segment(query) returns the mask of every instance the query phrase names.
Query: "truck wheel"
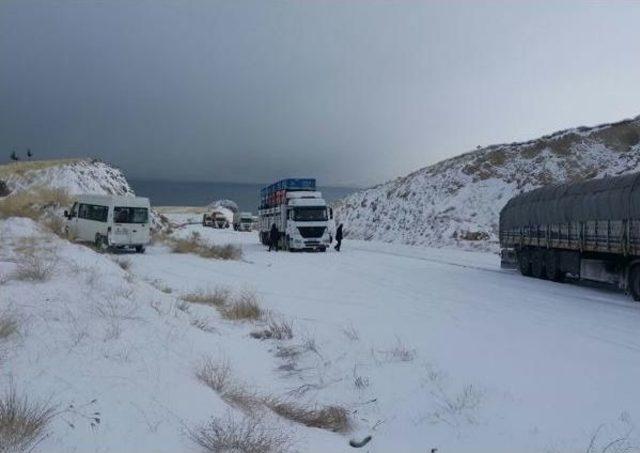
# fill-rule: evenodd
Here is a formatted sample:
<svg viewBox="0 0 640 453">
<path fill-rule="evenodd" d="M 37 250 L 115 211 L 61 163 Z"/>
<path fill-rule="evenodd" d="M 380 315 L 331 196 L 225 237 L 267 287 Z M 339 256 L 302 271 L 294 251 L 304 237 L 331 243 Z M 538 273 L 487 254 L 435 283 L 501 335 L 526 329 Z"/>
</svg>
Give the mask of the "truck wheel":
<svg viewBox="0 0 640 453">
<path fill-rule="evenodd" d="M 558 253 L 553 250 L 549 250 L 545 252 L 544 257 L 545 270 L 546 278 L 552 281 L 561 281 L 563 276 L 560 270 L 560 266 Z"/>
<path fill-rule="evenodd" d="M 517 252 L 517 258 L 519 269 L 522 275 L 527 276 L 531 276 L 531 255 L 529 251 L 525 249 L 523 249 Z"/>
<path fill-rule="evenodd" d="M 96 234 L 94 244 L 97 250 L 103 252 L 107 252 L 109 248 L 108 241 L 107 237 L 99 234 Z"/>
<path fill-rule="evenodd" d="M 640 301 L 640 265 L 635 265 L 629 270 L 628 277 L 628 288 L 631 295 L 634 301 Z"/>
<path fill-rule="evenodd" d="M 535 278 L 539 278 L 541 279 L 546 277 L 544 269 L 544 258 L 542 250 L 534 250 L 531 256 L 531 266 L 532 274 Z"/>
</svg>

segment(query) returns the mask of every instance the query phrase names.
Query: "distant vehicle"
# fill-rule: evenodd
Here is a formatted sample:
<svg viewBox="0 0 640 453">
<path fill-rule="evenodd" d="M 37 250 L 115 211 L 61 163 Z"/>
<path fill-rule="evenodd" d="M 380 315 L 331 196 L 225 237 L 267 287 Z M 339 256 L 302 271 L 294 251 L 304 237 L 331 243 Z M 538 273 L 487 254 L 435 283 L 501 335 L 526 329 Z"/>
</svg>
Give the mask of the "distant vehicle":
<svg viewBox="0 0 640 453">
<path fill-rule="evenodd" d="M 143 253 L 150 240 L 150 220 L 149 215 L 150 203 L 148 198 L 104 195 L 79 195 L 74 197 L 70 211 L 65 211 L 66 222 L 65 231 L 68 237 L 84 242 L 92 242 L 98 247 L 106 249 L 119 248 L 134 248 L 139 253 Z"/>
<path fill-rule="evenodd" d="M 329 225 L 330 216 L 328 207 L 320 192 L 316 191 L 316 179 L 285 179 L 261 189 L 261 201 L 259 211 L 259 233 L 262 244 L 268 245 L 271 226 L 275 224 L 278 230 L 279 237 L 277 246 L 282 249 L 294 251 L 294 250 L 325 251 L 330 246 Z"/>
<path fill-rule="evenodd" d="M 233 218 L 233 226 L 234 230 L 239 231 L 251 231 L 253 227 L 254 221 L 254 217 L 251 212 L 235 212 Z"/>
<path fill-rule="evenodd" d="M 229 222 L 225 213 L 219 210 L 214 210 L 208 214 L 204 213 L 203 218 L 202 225 L 205 226 L 221 229 L 229 228 Z"/>
<path fill-rule="evenodd" d="M 614 284 L 628 291 L 636 301 L 640 301 L 640 173 L 593 180 L 579 183 L 550 186 L 531 191 L 512 198 L 501 211 L 499 234 L 503 267 L 517 267 L 523 275 L 558 281 L 564 280 L 565 276 Z"/>
</svg>

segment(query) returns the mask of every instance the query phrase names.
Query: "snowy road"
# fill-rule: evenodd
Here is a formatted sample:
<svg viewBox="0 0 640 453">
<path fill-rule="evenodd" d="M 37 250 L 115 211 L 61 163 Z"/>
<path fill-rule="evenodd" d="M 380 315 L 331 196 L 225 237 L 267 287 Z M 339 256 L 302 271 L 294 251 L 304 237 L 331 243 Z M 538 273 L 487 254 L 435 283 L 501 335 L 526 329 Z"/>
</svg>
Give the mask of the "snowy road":
<svg viewBox="0 0 640 453">
<path fill-rule="evenodd" d="M 266 306 L 293 320 L 297 338 L 314 341 L 320 353 L 305 357 L 294 374 L 273 373 L 283 391 L 308 383 L 315 390 L 304 395 L 316 401 L 340 402 L 352 409 L 360 422 L 359 433 L 373 433 L 370 452 L 400 451 L 419 452 L 438 447 L 440 452 L 485 451 L 586 451 L 593 435 L 595 450 L 621 435 L 629 445 L 637 445 L 634 424 L 640 405 L 640 306 L 619 292 L 527 279 L 513 272 L 499 270 L 496 255 L 352 241 L 346 242 L 342 253 L 309 254 L 267 253 L 253 234 L 207 229 L 195 225 L 187 227 L 182 234 L 197 230 L 207 240 L 217 243 L 241 243 L 245 254 L 244 262 L 224 262 L 171 253 L 163 246 L 151 247 L 144 256 L 132 256 L 133 272 L 147 279 L 161 280 L 180 294 L 222 285 L 255 288 Z M 244 374 L 251 375 L 251 364 L 237 364 Z M 354 378 L 361 376 L 368 385 L 355 387 Z"/>
</svg>

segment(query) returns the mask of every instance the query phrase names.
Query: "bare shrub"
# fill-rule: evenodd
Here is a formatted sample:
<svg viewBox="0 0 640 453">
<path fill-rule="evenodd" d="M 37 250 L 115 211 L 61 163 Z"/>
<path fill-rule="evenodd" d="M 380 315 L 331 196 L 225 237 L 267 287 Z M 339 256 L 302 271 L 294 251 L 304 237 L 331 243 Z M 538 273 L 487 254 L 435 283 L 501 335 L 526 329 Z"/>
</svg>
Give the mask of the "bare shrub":
<svg viewBox="0 0 640 453">
<path fill-rule="evenodd" d="M 240 293 L 233 301 L 231 304 L 221 307 L 221 314 L 225 319 L 242 321 L 247 320 L 258 320 L 262 318 L 263 312 L 259 304 L 257 295 L 251 291 L 245 290 Z"/>
<path fill-rule="evenodd" d="M 182 296 L 181 299 L 188 302 L 209 305 L 219 308 L 226 306 L 229 303 L 231 292 L 228 288 L 220 286 L 211 291 L 207 292 L 201 291 Z"/>
<path fill-rule="evenodd" d="M 600 424 L 591 436 L 587 447 L 584 453 L 626 453 L 639 451 L 640 447 L 632 441 L 634 427 L 627 412 L 623 412 L 615 423 Z"/>
<path fill-rule="evenodd" d="M 293 330 L 292 323 L 284 319 L 283 317 L 274 315 L 272 312 L 267 315 L 267 327 L 262 330 L 255 331 L 250 334 L 253 338 L 260 339 L 288 340 L 293 338 Z"/>
<path fill-rule="evenodd" d="M 189 438 L 206 452 L 217 453 L 221 452 L 248 453 L 284 453 L 290 451 L 291 445 L 291 438 L 287 433 L 279 429 L 271 429 L 267 427 L 254 417 L 245 417 L 239 420 L 235 419 L 229 413 L 226 418 L 212 418 L 205 424 L 189 431 Z"/>
<path fill-rule="evenodd" d="M 436 424 L 442 422 L 454 427 L 458 427 L 464 422 L 471 424 L 476 424 L 475 420 L 476 412 L 482 401 L 482 392 L 474 386 L 469 384 L 462 387 L 461 391 L 450 391 L 448 387 L 446 375 L 430 367 L 427 367 L 427 374 L 423 382 L 430 387 L 430 392 L 433 398 L 435 407 L 427 417 L 431 423 Z"/>
<path fill-rule="evenodd" d="M 346 432 L 350 430 L 351 424 L 348 411 L 342 407 L 333 405 L 321 407 L 309 407 L 298 405 L 295 403 L 272 398 L 265 400 L 265 405 L 270 408 L 273 412 L 284 418 L 304 425 L 308 427 L 318 428 L 336 432 Z"/>
<path fill-rule="evenodd" d="M 114 260 L 115 262 L 122 270 L 127 271 L 131 268 L 131 260 L 124 258 L 119 258 Z"/>
<path fill-rule="evenodd" d="M 26 397 L 18 394 L 13 384 L 0 400 L 0 452 L 11 452 L 30 451 L 47 436 L 47 427 L 55 415 L 54 408 L 47 402 L 33 402 Z"/>
<path fill-rule="evenodd" d="M 200 236 L 197 232 L 193 232 L 188 238 L 164 238 L 169 245 L 174 253 L 187 253 L 199 255 L 204 258 L 208 258 L 226 260 L 238 260 L 242 258 L 242 250 L 239 246 L 231 244 L 219 245 L 207 243 L 202 241 Z"/>
<path fill-rule="evenodd" d="M 231 369 L 228 360 L 224 360 L 220 362 L 217 362 L 210 358 L 205 358 L 196 370 L 196 377 L 203 383 L 218 393 L 222 393 L 228 386 L 231 376 Z"/>
<path fill-rule="evenodd" d="M 123 320 L 134 320 L 138 319 L 137 313 L 138 307 L 136 303 L 128 300 L 121 300 L 117 298 L 112 299 L 107 299 L 96 304 L 96 313 L 104 318 L 115 318 Z M 118 294 L 118 296 L 127 299 L 128 291 L 123 290 L 122 294 Z"/>
</svg>

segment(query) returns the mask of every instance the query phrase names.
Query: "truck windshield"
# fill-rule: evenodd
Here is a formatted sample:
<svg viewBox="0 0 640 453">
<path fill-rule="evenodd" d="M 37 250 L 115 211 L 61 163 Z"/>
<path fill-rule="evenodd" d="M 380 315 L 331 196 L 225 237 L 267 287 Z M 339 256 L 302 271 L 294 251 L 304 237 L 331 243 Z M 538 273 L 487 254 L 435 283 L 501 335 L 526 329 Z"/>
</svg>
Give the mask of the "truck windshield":
<svg viewBox="0 0 640 453">
<path fill-rule="evenodd" d="M 293 216 L 295 221 L 327 221 L 327 211 L 325 207 L 295 207 Z"/>
<path fill-rule="evenodd" d="M 148 223 L 148 208 L 126 207 L 114 207 L 114 222 L 119 223 Z"/>
</svg>

